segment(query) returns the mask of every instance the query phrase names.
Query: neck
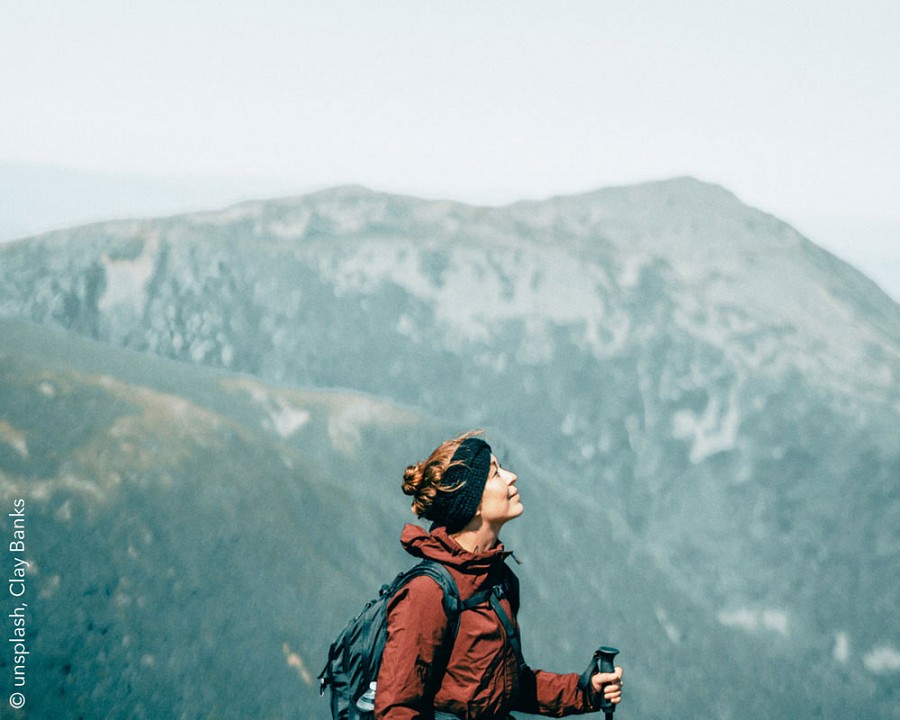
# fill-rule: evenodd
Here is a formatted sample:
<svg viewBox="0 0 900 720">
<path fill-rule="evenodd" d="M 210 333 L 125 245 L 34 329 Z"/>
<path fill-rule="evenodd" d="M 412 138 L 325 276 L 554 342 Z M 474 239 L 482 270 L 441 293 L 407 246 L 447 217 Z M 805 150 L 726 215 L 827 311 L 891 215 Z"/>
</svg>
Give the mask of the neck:
<svg viewBox="0 0 900 720">
<path fill-rule="evenodd" d="M 496 528 L 486 525 L 480 525 L 474 528 L 469 526 L 450 536 L 462 547 L 469 552 L 473 553 L 479 551 L 483 552 L 493 549 L 497 544 L 499 540 L 499 532 L 500 528 Z"/>
</svg>

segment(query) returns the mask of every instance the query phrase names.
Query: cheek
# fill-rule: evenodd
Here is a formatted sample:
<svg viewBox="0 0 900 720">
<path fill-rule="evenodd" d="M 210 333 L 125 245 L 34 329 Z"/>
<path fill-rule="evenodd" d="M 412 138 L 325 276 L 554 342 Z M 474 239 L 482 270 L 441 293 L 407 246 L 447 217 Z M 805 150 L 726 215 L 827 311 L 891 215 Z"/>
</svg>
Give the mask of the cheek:
<svg viewBox="0 0 900 720">
<path fill-rule="evenodd" d="M 489 480 L 485 488 L 484 497 L 485 499 L 490 498 L 491 501 L 498 502 L 502 501 L 508 498 L 509 493 L 507 484 L 500 477 L 496 477 Z"/>
</svg>

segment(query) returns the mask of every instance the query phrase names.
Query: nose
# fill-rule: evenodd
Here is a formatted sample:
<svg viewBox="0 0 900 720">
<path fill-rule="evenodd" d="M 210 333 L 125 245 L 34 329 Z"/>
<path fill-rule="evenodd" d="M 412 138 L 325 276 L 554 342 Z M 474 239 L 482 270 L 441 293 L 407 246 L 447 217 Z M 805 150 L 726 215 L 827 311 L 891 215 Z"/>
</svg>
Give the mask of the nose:
<svg viewBox="0 0 900 720">
<path fill-rule="evenodd" d="M 517 475 L 513 472 L 509 470 L 503 469 L 505 475 L 504 479 L 509 486 L 514 485 L 517 481 Z"/>
</svg>

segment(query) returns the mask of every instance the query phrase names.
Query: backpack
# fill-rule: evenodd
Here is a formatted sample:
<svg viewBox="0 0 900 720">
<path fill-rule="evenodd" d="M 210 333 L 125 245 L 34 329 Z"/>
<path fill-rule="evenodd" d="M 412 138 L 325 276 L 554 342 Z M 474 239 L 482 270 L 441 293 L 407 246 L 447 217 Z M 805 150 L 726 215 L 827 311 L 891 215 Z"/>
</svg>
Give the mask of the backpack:
<svg viewBox="0 0 900 720">
<path fill-rule="evenodd" d="M 474 595 L 465 601 L 461 601 L 456 583 L 449 571 L 439 562 L 425 558 L 416 565 L 398 574 L 394 580 L 380 589 L 379 595 L 368 602 L 359 614 L 344 627 L 330 647 L 326 664 L 319 676 L 320 695 L 324 695 L 326 688 L 331 688 L 331 711 L 333 720 L 373 720 L 375 685 L 387 636 L 387 606 L 394 593 L 413 578 L 424 575 L 433 578 L 443 591 L 443 605 L 449 624 L 440 652 L 441 663 L 446 664 L 458 631 L 460 613 L 488 601 L 499 617 L 515 653 L 520 669 L 524 666 L 517 632 L 498 600 L 505 595 L 509 596 L 514 614 L 518 607 L 518 583 L 513 573 L 507 569 L 501 582 Z"/>
</svg>

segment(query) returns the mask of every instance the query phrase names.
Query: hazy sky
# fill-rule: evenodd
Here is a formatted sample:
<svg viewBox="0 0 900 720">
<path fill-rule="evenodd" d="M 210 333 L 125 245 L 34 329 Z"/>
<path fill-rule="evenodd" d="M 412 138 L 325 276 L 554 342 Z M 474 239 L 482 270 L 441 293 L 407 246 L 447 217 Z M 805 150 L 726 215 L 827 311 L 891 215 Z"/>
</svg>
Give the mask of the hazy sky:
<svg viewBox="0 0 900 720">
<path fill-rule="evenodd" d="M 866 0 L 856 3 L 827 0 L 683 1 L 380 0 L 367 2 L 282 0 L 31 0 L 3 1 L 0 16 L 0 160 L 44 163 L 103 172 L 205 174 L 275 178 L 300 192 L 341 183 L 361 183 L 376 189 L 486 203 L 533 198 L 687 174 L 726 186 L 746 202 L 786 219 L 818 242 L 865 269 L 900 298 L 900 1 Z"/>
</svg>

